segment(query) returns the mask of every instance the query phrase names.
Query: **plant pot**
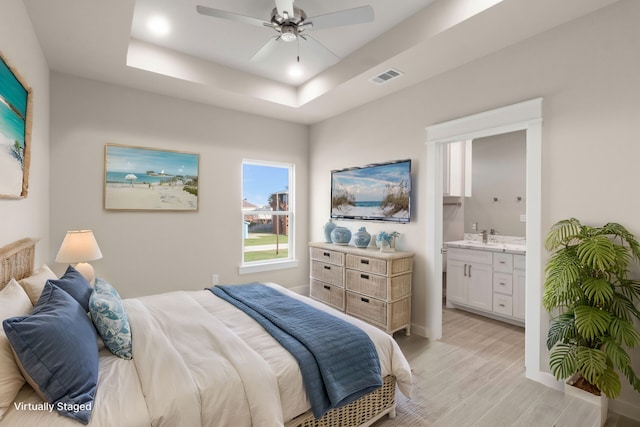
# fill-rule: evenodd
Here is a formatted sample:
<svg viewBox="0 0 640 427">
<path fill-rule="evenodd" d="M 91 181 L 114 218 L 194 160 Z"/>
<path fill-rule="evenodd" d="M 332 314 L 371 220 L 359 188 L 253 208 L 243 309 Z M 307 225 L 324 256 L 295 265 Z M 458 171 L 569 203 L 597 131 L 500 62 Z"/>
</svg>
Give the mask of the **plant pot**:
<svg viewBox="0 0 640 427">
<path fill-rule="evenodd" d="M 376 235 L 376 237 L 375 242 L 377 247 L 379 248 L 381 252 L 395 252 L 395 237 L 390 237 L 386 239 L 382 237 L 380 233 Z"/>
<path fill-rule="evenodd" d="M 578 398 L 588 402 L 598 407 L 600 412 L 599 426 L 603 427 L 606 422 L 608 410 L 608 397 L 603 393 L 601 393 L 600 397 L 573 385 L 581 375 L 576 373 L 566 381 L 564 389 L 565 397 Z"/>
</svg>

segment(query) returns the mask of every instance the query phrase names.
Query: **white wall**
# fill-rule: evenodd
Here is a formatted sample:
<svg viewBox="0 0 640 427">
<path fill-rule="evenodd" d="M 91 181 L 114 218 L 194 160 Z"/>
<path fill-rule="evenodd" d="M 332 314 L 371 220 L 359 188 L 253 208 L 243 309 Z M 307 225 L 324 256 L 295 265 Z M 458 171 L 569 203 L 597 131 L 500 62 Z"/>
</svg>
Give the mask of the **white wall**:
<svg viewBox="0 0 640 427">
<path fill-rule="evenodd" d="M 403 235 L 400 244 L 402 249 L 415 251 L 412 316 L 415 331 L 430 329 L 427 295 L 427 275 L 425 257 L 426 204 L 432 202 L 425 199 L 424 167 L 426 154 L 424 128 L 430 125 L 538 97 L 543 97 L 543 161 L 542 230 L 547 230 L 557 220 L 574 216 L 586 223 L 601 224 L 610 221 L 619 221 L 640 237 L 640 198 L 636 197 L 640 175 L 637 119 L 640 115 L 640 86 L 638 82 L 640 31 L 636 21 L 640 13 L 640 2 L 627 0 L 560 27 L 388 97 L 315 125 L 311 126 L 310 169 L 311 200 L 310 235 L 312 240 L 322 240 L 322 226 L 329 210 L 329 173 L 331 169 L 397 158 L 412 158 L 414 167 L 413 217 L 411 224 L 396 227 Z M 640 395 L 624 387 L 623 395 L 612 404 L 615 409 L 631 412 L 640 420 Z M 539 348 L 542 364 L 546 365 L 548 357 L 542 341 Z M 639 373 L 640 352 L 636 351 L 632 357 Z M 361 223 L 345 223 L 353 230 Z M 542 287 L 541 282 L 526 285 Z M 548 329 L 543 319 L 542 331 Z M 528 307 L 540 311 L 542 307 Z"/>
<path fill-rule="evenodd" d="M 31 146 L 31 161 L 28 194 L 27 198 L 15 200 L 0 199 L 0 246 L 28 237 L 41 239 L 36 251 L 36 267 L 48 259 L 49 211 L 49 69 L 22 1 L 18 0 L 5 0 L 0 3 L 0 50 L 9 63 L 22 77 L 27 85 L 32 88 L 33 100 L 33 118 Z"/>
<path fill-rule="evenodd" d="M 239 283 L 260 280 L 276 281 L 288 287 L 308 284 L 307 247 L 308 130 L 305 126 L 212 107 L 55 73 L 51 77 L 51 259 L 55 255 L 67 229 L 93 228 L 104 258 L 93 263 L 98 275 L 110 281 L 125 298 L 179 289 L 201 289 L 211 285 L 211 274 L 218 273 L 221 283 Z M 296 244 L 298 256 L 302 259 L 298 268 L 258 274 L 238 275 L 241 258 L 242 219 L 241 212 L 241 163 L 244 158 L 292 163 L 296 166 L 297 212 Z M 103 210 L 104 148 L 106 142 L 199 153 L 199 212 L 124 212 Z M 51 262 L 60 273 L 65 266 Z"/>
</svg>

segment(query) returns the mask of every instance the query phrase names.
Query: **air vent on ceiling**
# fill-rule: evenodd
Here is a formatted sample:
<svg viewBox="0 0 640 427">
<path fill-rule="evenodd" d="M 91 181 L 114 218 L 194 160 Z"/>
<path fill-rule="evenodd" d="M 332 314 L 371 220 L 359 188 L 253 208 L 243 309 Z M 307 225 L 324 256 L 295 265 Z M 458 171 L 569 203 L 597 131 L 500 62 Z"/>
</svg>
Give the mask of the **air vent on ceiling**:
<svg viewBox="0 0 640 427">
<path fill-rule="evenodd" d="M 382 84 L 386 83 L 403 75 L 403 73 L 395 69 L 392 68 L 376 76 L 371 78 L 370 81 L 377 84 Z"/>
</svg>

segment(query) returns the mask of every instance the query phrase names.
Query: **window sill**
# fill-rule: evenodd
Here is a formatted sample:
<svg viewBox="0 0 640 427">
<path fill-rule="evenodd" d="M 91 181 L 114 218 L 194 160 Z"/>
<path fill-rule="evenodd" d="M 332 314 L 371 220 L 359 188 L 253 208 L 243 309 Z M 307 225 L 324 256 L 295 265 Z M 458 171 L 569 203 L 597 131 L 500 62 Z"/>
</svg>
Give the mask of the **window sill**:
<svg viewBox="0 0 640 427">
<path fill-rule="evenodd" d="M 286 260 L 288 261 L 271 262 L 258 264 L 244 265 L 239 267 L 239 274 L 248 274 L 260 272 L 278 270 L 298 267 L 298 260 Z"/>
</svg>

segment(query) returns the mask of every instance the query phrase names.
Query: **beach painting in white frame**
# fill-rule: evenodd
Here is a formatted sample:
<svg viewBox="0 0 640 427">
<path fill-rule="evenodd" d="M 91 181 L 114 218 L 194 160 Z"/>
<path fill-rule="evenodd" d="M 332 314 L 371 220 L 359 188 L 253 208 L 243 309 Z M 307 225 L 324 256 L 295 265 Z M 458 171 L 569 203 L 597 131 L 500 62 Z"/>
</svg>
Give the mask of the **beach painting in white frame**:
<svg viewBox="0 0 640 427">
<path fill-rule="evenodd" d="M 195 153 L 115 144 L 105 144 L 104 208 L 108 210 L 171 211 L 198 211 L 198 189 L 199 155 Z"/>
<path fill-rule="evenodd" d="M 17 199 L 27 197 L 30 157 L 32 110 L 31 91 L 22 80 L 20 76 L 8 63 L 4 56 L 0 52 L 0 198 Z"/>
</svg>

